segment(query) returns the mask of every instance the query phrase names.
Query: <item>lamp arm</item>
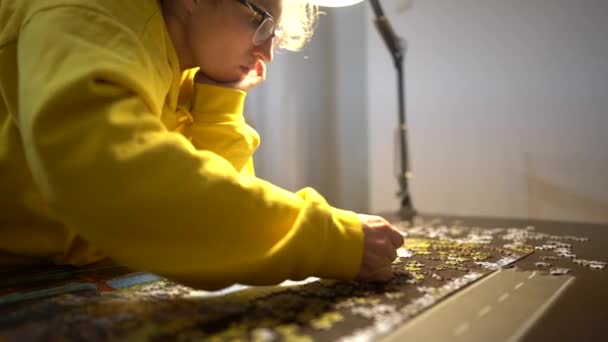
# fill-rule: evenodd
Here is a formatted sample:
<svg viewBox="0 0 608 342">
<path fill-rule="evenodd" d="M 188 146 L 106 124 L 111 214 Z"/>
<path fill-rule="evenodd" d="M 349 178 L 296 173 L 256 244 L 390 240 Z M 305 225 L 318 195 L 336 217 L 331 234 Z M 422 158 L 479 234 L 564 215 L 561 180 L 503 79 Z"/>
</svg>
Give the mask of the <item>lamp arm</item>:
<svg viewBox="0 0 608 342">
<path fill-rule="evenodd" d="M 380 4 L 379 0 L 370 0 L 375 16 L 375 24 L 389 51 L 392 56 L 397 76 L 398 104 L 398 120 L 399 118 L 398 135 L 399 169 L 397 175 L 400 190 L 397 194 L 400 199 L 400 212 L 402 217 L 409 220 L 413 218 L 416 214 L 410 194 L 408 181 L 411 175 L 409 164 L 408 148 L 407 143 L 407 130 L 405 112 L 405 97 L 404 72 L 403 63 L 406 50 L 406 42 L 397 35 L 386 17 Z"/>
<path fill-rule="evenodd" d="M 396 68 L 402 62 L 405 48 L 404 46 L 404 42 L 395 32 L 390 23 L 385 15 L 381 6 L 379 0 L 369 0 L 375 15 L 375 24 L 380 34 L 393 58 Z"/>
</svg>

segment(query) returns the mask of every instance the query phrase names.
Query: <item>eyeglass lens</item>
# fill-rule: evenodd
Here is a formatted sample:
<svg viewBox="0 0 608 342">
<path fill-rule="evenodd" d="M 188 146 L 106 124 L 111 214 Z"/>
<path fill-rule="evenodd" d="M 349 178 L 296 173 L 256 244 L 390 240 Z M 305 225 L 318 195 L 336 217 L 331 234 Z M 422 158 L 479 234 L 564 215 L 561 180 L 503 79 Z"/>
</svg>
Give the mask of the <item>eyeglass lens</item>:
<svg viewBox="0 0 608 342">
<path fill-rule="evenodd" d="M 260 25 L 256 31 L 253 38 L 253 43 L 256 45 L 261 45 L 272 36 L 273 36 L 275 28 L 274 21 L 270 18 L 266 18 Z"/>
</svg>

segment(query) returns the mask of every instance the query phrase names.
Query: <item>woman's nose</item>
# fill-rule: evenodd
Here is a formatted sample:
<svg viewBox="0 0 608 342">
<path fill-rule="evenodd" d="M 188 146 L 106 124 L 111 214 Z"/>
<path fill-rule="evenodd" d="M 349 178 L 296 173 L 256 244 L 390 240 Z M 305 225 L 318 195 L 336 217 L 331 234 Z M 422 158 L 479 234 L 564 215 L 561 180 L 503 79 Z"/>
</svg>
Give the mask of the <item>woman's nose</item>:
<svg viewBox="0 0 608 342">
<path fill-rule="evenodd" d="M 266 62 L 271 62 L 273 58 L 273 50 L 274 48 L 273 43 L 273 39 L 269 38 L 261 44 L 257 46 L 255 46 L 255 52 L 256 56 Z"/>
</svg>

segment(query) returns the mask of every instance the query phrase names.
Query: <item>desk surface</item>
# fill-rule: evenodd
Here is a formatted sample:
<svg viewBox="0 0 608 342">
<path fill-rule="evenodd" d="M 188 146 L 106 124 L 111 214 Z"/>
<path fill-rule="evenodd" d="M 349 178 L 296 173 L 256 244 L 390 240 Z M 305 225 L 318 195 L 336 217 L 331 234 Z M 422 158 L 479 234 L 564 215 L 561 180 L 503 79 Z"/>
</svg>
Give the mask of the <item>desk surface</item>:
<svg viewBox="0 0 608 342">
<path fill-rule="evenodd" d="M 572 258 L 562 258 L 561 265 L 572 269 L 573 280 L 548 308 L 524 334 L 522 340 L 527 341 L 549 341 L 564 340 L 583 341 L 608 340 L 608 269 L 600 270 L 595 270 L 572 263 Z M 455 223 L 463 225 L 476 226 L 485 228 L 504 227 L 519 227 L 534 226 L 536 231 L 561 236 L 579 236 L 589 238 L 586 242 L 578 244 L 573 251 L 578 259 L 608 261 L 608 224 L 590 224 L 550 221 L 489 218 L 461 217 L 455 217 L 436 215 L 429 215 L 424 217 L 426 221 L 433 221 L 437 224 L 451 225 Z M 516 262 L 515 266 L 519 269 L 533 271 L 539 268 L 534 264 L 541 261 L 542 251 L 537 251 L 531 255 Z M 397 216 L 388 214 L 387 218 L 392 221 L 398 220 Z M 471 294 L 475 294 L 477 290 L 472 288 Z"/>
<path fill-rule="evenodd" d="M 361 317 L 368 315 L 380 317 L 375 323 L 375 331 L 367 329 L 369 340 L 376 340 L 380 336 L 393 341 L 401 341 L 400 336 L 410 336 L 416 327 L 416 334 L 440 331 L 436 326 L 452 322 L 451 333 L 470 341 L 463 333 L 474 320 L 463 320 L 463 312 L 496 288 L 495 299 L 510 305 L 484 306 L 483 301 L 473 314 L 493 319 L 484 324 L 486 338 L 492 335 L 494 340 L 505 340 L 507 335 L 525 341 L 586 340 L 608 340 L 608 270 L 594 270 L 574 262 L 578 260 L 608 261 L 608 225 L 428 215 L 409 225 L 413 250 L 428 242 L 414 234 L 417 228 L 427 225 L 434 227 L 467 227 L 481 235 L 491 231 L 508 234 L 508 227 L 520 227 L 516 231 L 519 235 L 528 225 L 532 235 L 544 234 L 543 241 L 555 240 L 562 244 L 573 239 L 571 251 L 577 255 L 555 258 L 555 250 L 538 250 L 522 259 L 531 249 L 515 246 L 511 252 L 503 248 L 463 247 L 438 243 L 439 248 L 421 260 L 418 256 L 406 257 L 397 268 L 410 270 L 387 285 L 314 282 L 287 291 L 270 288 L 255 288 L 256 292 L 236 291 L 216 300 L 199 300 L 198 292 L 180 286 L 157 282 L 141 291 L 103 295 L 86 287 L 79 289 L 80 293 L 36 301 L 23 302 L 16 306 L 0 305 L 0 338 L 21 340 L 33 337 L 50 339 L 57 336 L 69 339 L 107 340 L 135 330 L 146 331 L 162 328 L 162 334 L 154 333 L 153 337 L 181 336 L 179 331 L 186 331 L 190 337 L 204 337 L 219 331 L 222 338 L 252 336 L 252 326 L 258 336 L 270 340 L 290 337 L 301 337 L 300 332 L 325 341 L 352 335 L 365 322 Z M 526 302 L 528 310 L 547 302 L 543 296 L 551 297 L 550 306 L 540 315 L 522 320 L 534 324 L 526 325 L 514 321 L 527 309 L 517 305 L 513 295 L 508 301 L 501 289 L 503 285 L 522 289 L 517 292 L 519 303 Z M 537 262 L 547 262 L 549 255 L 554 266 L 567 267 L 573 271 L 566 276 L 537 276 L 533 286 L 521 286 L 529 276 L 518 270 L 548 273 Z M 448 278 L 462 284 L 429 301 L 417 301 L 421 285 L 436 291 Z M 495 273 L 472 264 L 473 258 L 479 257 L 494 265 L 503 259 L 516 258 L 515 267 Z M 381 311 L 390 307 L 383 304 L 393 304 L 409 317 L 405 319 Z M 433 267 L 424 280 L 418 282 L 419 261 Z M 454 248 L 468 255 L 468 265 L 452 259 Z M 461 274 L 478 274 L 463 284 Z M 453 260 L 454 269 L 438 271 Z M 396 318 L 398 322 L 387 329 L 387 322 Z M 443 283 L 431 276 L 444 275 Z M 484 259 L 488 250 L 497 255 Z M 396 216 L 384 215 L 392 221 L 398 221 Z M 273 329 L 256 329 L 265 324 Z M 507 334 L 498 335 L 500 328 Z M 276 324 L 290 323 L 277 328 Z M 440 340 L 430 335 L 430 340 Z M 505 328 L 510 321 L 512 328 Z M 357 309 L 358 316 L 351 315 Z"/>
</svg>

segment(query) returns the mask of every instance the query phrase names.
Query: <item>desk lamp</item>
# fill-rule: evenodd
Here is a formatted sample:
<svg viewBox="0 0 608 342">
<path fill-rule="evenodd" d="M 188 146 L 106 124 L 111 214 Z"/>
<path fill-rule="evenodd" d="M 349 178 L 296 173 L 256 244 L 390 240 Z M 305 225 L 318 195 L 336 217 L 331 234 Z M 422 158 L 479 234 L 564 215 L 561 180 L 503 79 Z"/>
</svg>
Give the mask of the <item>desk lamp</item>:
<svg viewBox="0 0 608 342">
<path fill-rule="evenodd" d="M 398 152 L 397 158 L 399 163 L 398 168 L 396 166 L 396 174 L 399 186 L 399 190 L 396 195 L 400 198 L 400 214 L 403 219 L 412 219 L 416 214 L 410 194 L 408 182 L 412 174 L 410 171 L 407 144 L 407 133 L 405 113 L 404 68 L 403 70 L 403 63 L 408 43 L 396 34 L 384 13 L 382 8 L 378 0 L 369 0 L 373 9 L 375 16 L 374 22 L 392 57 L 397 75 L 398 105 L 398 113 L 399 125 L 397 131 L 397 144 L 396 148 Z M 365 0 L 309 0 L 310 3 L 323 7 L 343 7 L 356 4 Z"/>
</svg>

